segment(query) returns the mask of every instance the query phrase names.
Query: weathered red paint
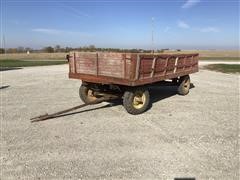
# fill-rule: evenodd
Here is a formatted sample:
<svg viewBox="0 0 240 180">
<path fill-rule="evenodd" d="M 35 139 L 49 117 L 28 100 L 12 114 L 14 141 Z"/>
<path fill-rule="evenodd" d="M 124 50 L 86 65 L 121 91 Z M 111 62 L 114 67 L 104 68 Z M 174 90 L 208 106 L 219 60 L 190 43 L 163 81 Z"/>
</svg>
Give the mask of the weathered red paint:
<svg viewBox="0 0 240 180">
<path fill-rule="evenodd" d="M 198 62 L 199 54 L 147 54 L 125 53 L 109 53 L 75 52 L 70 53 L 69 68 L 70 72 L 69 73 L 70 78 L 80 79 L 83 81 L 95 83 L 106 84 L 114 84 L 130 86 L 135 86 L 147 84 L 174 78 L 194 73 L 198 71 Z"/>
</svg>

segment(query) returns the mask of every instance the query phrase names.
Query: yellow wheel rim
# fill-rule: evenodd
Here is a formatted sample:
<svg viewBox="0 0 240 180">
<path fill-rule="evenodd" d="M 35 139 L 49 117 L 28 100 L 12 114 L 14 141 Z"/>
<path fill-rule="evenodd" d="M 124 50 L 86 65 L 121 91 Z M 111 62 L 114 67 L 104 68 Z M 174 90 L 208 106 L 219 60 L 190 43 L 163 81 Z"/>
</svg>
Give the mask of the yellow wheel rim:
<svg viewBox="0 0 240 180">
<path fill-rule="evenodd" d="M 185 89 L 189 89 L 190 87 L 190 80 L 189 79 L 185 81 L 184 86 Z"/>
<path fill-rule="evenodd" d="M 134 98 L 133 99 L 133 103 L 132 104 L 135 109 L 140 109 L 145 105 L 146 99 L 146 95 L 141 91 L 137 91 L 135 94 Z"/>
</svg>

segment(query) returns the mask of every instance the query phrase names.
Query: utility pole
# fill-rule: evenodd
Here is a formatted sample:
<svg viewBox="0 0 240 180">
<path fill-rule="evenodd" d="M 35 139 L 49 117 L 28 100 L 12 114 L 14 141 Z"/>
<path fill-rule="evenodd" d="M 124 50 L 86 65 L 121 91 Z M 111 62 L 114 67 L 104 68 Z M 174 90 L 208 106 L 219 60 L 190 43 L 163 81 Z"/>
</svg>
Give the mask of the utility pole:
<svg viewBox="0 0 240 180">
<path fill-rule="evenodd" d="M 1 25 L 0 32 L 0 37 L 1 41 L 0 44 L 1 48 L 5 49 L 4 50 L 4 54 L 6 54 L 6 44 L 4 32 L 3 25 L 3 14 L 4 16 L 3 11 L 4 13 L 3 8 L 3 0 L 0 0 L 0 27 Z"/>
<path fill-rule="evenodd" d="M 154 17 L 152 17 L 152 53 L 154 53 Z"/>
<path fill-rule="evenodd" d="M 4 54 L 6 54 L 6 43 L 4 33 L 3 35 L 3 44 Z"/>
</svg>

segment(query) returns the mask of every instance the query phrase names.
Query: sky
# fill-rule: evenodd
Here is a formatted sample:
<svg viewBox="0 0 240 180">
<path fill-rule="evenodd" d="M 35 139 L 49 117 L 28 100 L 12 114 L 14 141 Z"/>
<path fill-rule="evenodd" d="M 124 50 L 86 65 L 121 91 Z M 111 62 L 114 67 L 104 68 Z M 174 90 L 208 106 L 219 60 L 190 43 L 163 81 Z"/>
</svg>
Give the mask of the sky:
<svg viewBox="0 0 240 180">
<path fill-rule="evenodd" d="M 21 46 L 26 47 L 37 48 L 59 45 L 63 47 L 76 47 L 92 45 L 99 47 L 126 48 L 160 49 L 164 48 L 177 49 L 239 49 L 239 43 L 240 39 L 239 34 L 239 0 L 137 0 L 53 0 L 1 0 L 1 45 L 8 47 L 17 47 Z"/>
</svg>

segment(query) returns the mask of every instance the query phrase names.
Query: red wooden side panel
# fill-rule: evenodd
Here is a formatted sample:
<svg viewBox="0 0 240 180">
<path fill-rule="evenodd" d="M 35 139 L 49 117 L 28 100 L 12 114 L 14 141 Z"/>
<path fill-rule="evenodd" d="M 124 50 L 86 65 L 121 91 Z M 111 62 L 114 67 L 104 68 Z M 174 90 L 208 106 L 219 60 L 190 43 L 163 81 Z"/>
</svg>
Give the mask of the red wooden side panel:
<svg viewBox="0 0 240 180">
<path fill-rule="evenodd" d="M 184 70 L 184 68 L 185 64 L 184 66 L 185 61 L 185 57 L 179 57 L 177 60 L 177 67 L 176 71 L 177 73 L 185 71 Z"/>
<path fill-rule="evenodd" d="M 117 53 L 95 53 L 87 52 L 89 53 L 81 52 L 75 52 L 71 53 L 69 65 L 70 65 L 70 74 L 85 74 L 89 75 L 102 76 L 120 78 L 130 79 L 131 64 L 132 63 L 131 59 L 131 55 L 127 54 Z"/>
<path fill-rule="evenodd" d="M 156 77 L 163 76 L 165 74 L 165 70 L 167 66 L 168 62 L 167 58 L 162 58 L 160 57 L 156 59 L 155 67 L 154 76 Z"/>
<path fill-rule="evenodd" d="M 119 53 L 99 53 L 98 56 L 98 75 L 108 76 L 113 77 L 124 78 L 124 62 L 123 55 Z"/>
<path fill-rule="evenodd" d="M 194 56 L 192 62 L 192 66 L 193 68 L 198 70 L 198 56 Z"/>
<path fill-rule="evenodd" d="M 140 62 L 140 66 L 139 71 L 140 75 L 139 76 L 140 79 L 148 78 L 150 75 L 152 71 L 152 66 L 153 58 L 142 58 Z"/>
<path fill-rule="evenodd" d="M 69 71 L 69 77 L 72 78 L 80 79 L 87 82 L 99 83 L 108 84 L 117 84 L 133 86 L 142 85 L 182 76 L 190 74 L 198 71 L 198 54 L 167 54 L 151 54 L 117 53 L 107 53 L 76 52 L 70 53 Z"/>
<path fill-rule="evenodd" d="M 140 54 L 140 59 L 139 76 L 139 80 L 154 78 L 160 78 L 172 76 L 178 77 L 178 73 L 182 73 L 187 72 L 194 70 L 198 71 L 197 70 L 198 64 L 198 56 L 196 55 L 152 55 L 144 56 L 146 55 L 141 56 Z"/>
<path fill-rule="evenodd" d="M 74 55 L 75 57 L 74 53 L 72 54 L 71 55 L 69 59 L 69 73 L 71 74 L 75 73 L 75 68 Z"/>
<path fill-rule="evenodd" d="M 125 68 L 125 77 L 123 78 L 130 79 L 131 75 L 131 68 L 132 64 L 130 63 L 132 63 L 131 59 L 126 59 L 126 62 L 124 70 Z"/>
<path fill-rule="evenodd" d="M 88 53 L 90 54 L 82 53 L 75 53 L 75 59 L 76 69 L 76 73 L 93 74 L 93 75 L 97 74 L 97 53 Z"/>
<path fill-rule="evenodd" d="M 175 57 L 172 57 L 168 58 L 168 63 L 167 64 L 166 71 L 165 75 L 172 74 L 174 71 L 176 58 Z"/>
</svg>

